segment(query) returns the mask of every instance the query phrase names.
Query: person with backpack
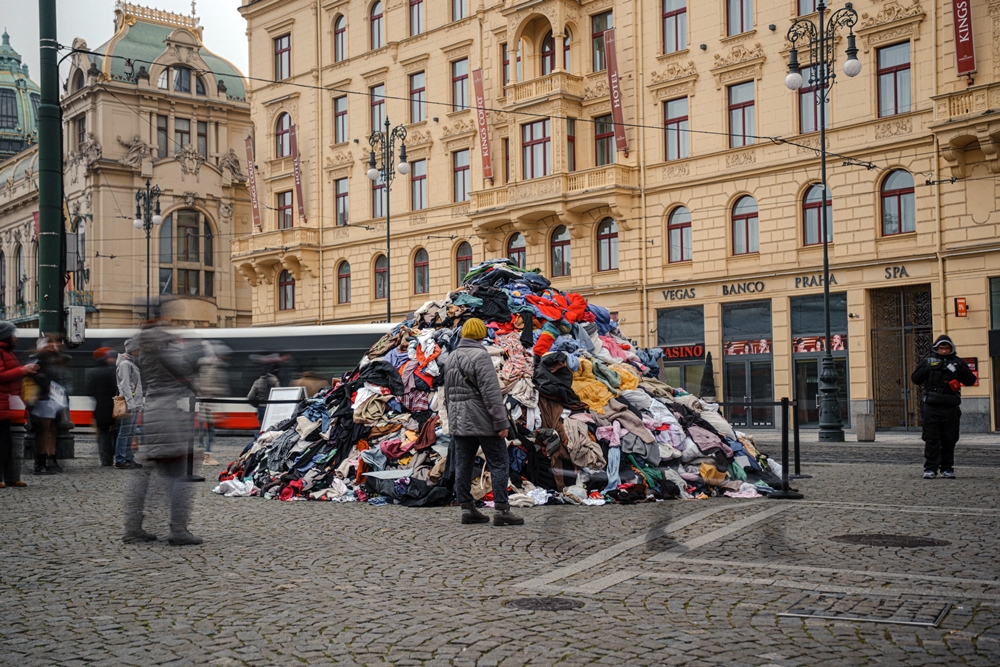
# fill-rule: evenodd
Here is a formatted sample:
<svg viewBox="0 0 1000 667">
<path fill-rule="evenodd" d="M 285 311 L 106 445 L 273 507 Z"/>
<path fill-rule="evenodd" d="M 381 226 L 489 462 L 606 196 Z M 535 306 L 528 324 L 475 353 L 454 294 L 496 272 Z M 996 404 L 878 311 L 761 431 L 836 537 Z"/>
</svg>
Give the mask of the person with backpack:
<svg viewBox="0 0 1000 667">
<path fill-rule="evenodd" d="M 125 353 L 118 356 L 116 363 L 116 377 L 118 394 L 124 398 L 127 414 L 121 420 L 115 444 L 114 467 L 118 469 L 128 469 L 141 468 L 143 465 L 134 460 L 133 441 L 137 433 L 139 420 L 144 401 L 142 380 L 136 363 L 137 345 L 135 338 L 125 340 Z"/>
<path fill-rule="evenodd" d="M 258 422 L 262 427 L 267 403 L 271 389 L 281 386 L 278 377 L 280 369 L 280 357 L 276 355 L 269 355 L 257 358 L 261 363 L 265 363 L 268 367 L 253 384 L 247 396 L 247 400 L 250 405 L 256 408 Z"/>
<path fill-rule="evenodd" d="M 11 409 L 11 397 L 20 397 L 23 378 L 35 374 L 39 367 L 35 364 L 21 365 L 13 353 L 17 345 L 16 326 L 9 322 L 0 321 L 0 476 L 0 488 L 9 487 L 24 487 L 28 485 L 20 479 L 20 457 L 15 450 L 11 430 L 11 421 L 20 415 L 23 411 Z"/>
</svg>

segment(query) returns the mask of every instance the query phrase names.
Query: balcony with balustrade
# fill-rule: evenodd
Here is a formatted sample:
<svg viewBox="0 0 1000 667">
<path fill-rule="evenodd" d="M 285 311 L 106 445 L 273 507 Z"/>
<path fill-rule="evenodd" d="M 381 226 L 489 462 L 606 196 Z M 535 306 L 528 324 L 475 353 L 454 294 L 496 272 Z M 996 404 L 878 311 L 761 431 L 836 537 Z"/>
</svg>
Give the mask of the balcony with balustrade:
<svg viewBox="0 0 1000 667">
<path fill-rule="evenodd" d="M 995 114 L 1000 108 L 1000 82 L 972 86 L 967 89 L 932 97 L 934 104 L 934 120 L 929 129 L 939 137 L 942 155 L 947 162 L 953 177 L 964 178 L 970 174 L 966 164 L 976 161 L 984 161 L 992 174 L 1000 173 L 1000 119 Z M 977 155 L 969 160 L 969 155 L 978 151 L 983 153 L 982 159 Z"/>
<path fill-rule="evenodd" d="M 234 239 L 232 245 L 232 260 L 238 271 L 255 287 L 261 281 L 270 284 L 273 280 L 273 275 L 280 267 L 289 271 L 297 281 L 301 278 L 303 272 L 311 274 L 317 263 L 319 251 L 319 229 L 305 227 L 293 227 L 288 229 L 265 231 Z"/>
</svg>

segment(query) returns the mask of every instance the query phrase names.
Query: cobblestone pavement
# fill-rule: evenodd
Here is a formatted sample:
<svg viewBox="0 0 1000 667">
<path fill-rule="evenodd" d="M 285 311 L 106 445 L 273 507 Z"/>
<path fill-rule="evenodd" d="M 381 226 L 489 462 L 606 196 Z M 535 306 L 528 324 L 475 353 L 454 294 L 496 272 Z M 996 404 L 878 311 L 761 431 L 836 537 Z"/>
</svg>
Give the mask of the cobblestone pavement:
<svg viewBox="0 0 1000 667">
<path fill-rule="evenodd" d="M 231 499 L 211 495 L 211 483 L 199 484 L 192 529 L 207 539 L 203 546 L 121 545 L 120 501 L 124 482 L 131 472 L 98 467 L 93 441 L 79 437 L 77 454 L 60 477 L 27 477 L 28 489 L 0 489 L 0 664 L 9 665 L 387 665 L 686 665 L 695 666 L 1000 665 L 1000 570 L 996 558 L 1000 512 L 1000 452 L 988 437 L 959 446 L 959 480 L 920 480 L 919 444 L 885 438 L 863 456 L 840 455 L 852 448 L 810 444 L 803 461 L 815 462 L 817 452 L 837 463 L 807 465 L 813 478 L 794 482 L 807 498 L 797 501 L 723 499 L 604 507 L 548 507 L 527 509 L 525 527 L 460 526 L 457 508 L 426 509 Z M 946 541 L 946 545 L 911 548 L 849 544 L 829 538 L 854 533 L 904 534 Z M 523 611 L 504 604 L 522 598 L 552 596 L 582 603 L 582 607 L 563 611 Z M 165 507 L 154 502 L 146 528 L 165 535 Z M 234 457 L 243 442 L 233 439 L 218 446 L 217 459 Z"/>
</svg>

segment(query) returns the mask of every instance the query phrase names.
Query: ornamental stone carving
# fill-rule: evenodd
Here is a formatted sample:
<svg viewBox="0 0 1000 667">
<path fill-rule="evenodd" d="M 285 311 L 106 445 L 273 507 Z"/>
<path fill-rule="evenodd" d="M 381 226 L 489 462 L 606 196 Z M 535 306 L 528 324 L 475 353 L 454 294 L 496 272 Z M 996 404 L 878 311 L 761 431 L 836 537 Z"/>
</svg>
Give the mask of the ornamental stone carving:
<svg viewBox="0 0 1000 667">
<path fill-rule="evenodd" d="M 662 171 L 662 176 L 663 180 L 668 180 L 670 179 L 688 176 L 690 172 L 689 164 L 685 163 L 684 164 L 667 166 Z"/>
<path fill-rule="evenodd" d="M 883 139 L 911 133 L 912 131 L 912 119 L 907 117 L 892 120 L 875 126 L 875 139 Z"/>
<path fill-rule="evenodd" d="M 233 181 L 244 182 L 247 180 L 247 176 L 243 173 L 240 161 L 234 149 L 230 148 L 229 151 L 220 158 L 219 166 L 221 170 L 229 169 Z"/>
<path fill-rule="evenodd" d="M 727 167 L 745 166 L 755 164 L 755 151 L 744 151 L 742 152 L 728 154 L 726 157 L 726 163 Z"/>
<path fill-rule="evenodd" d="M 609 95 L 609 91 L 607 81 L 603 79 L 589 83 L 584 87 L 584 99 L 589 100 L 604 97 Z"/>
<path fill-rule="evenodd" d="M 130 141 L 125 141 L 119 136 L 116 137 L 117 142 L 126 149 L 126 154 L 117 162 L 123 166 L 135 169 L 140 169 L 144 159 L 152 154 L 152 147 L 143 141 L 140 135 L 136 134 Z"/>
<path fill-rule="evenodd" d="M 687 66 L 680 63 L 673 62 L 668 64 L 661 72 L 651 71 L 651 79 L 654 84 L 664 83 L 676 80 L 684 77 L 696 75 L 696 69 L 693 61 L 688 61 Z"/>
<path fill-rule="evenodd" d="M 198 203 L 200 197 L 197 192 L 187 191 L 181 194 L 180 197 L 184 202 L 187 207 L 191 208 L 195 207 Z M 175 200 L 177 197 L 175 194 Z"/>
<path fill-rule="evenodd" d="M 737 64 L 758 58 L 764 58 L 764 53 L 761 44 L 757 41 L 750 49 L 746 45 L 740 44 L 734 45 L 728 55 L 715 54 L 713 69 L 716 69 Z"/>
<path fill-rule="evenodd" d="M 201 165 L 205 160 L 191 144 L 185 144 L 175 155 L 175 159 L 180 163 L 181 171 L 181 181 L 185 180 L 185 175 L 194 175 L 196 178 L 196 182 L 200 182 L 199 174 Z"/>
<path fill-rule="evenodd" d="M 908 4 L 906 0 L 903 0 L 903 5 L 895 1 L 886 4 L 882 9 L 873 15 L 866 12 L 862 13 L 857 27 L 858 31 L 872 28 L 904 19 L 921 15 L 925 12 L 917 0 L 909 0 Z"/>
<path fill-rule="evenodd" d="M 442 136 L 446 138 L 473 131 L 475 130 L 475 123 L 471 120 L 457 120 L 453 125 L 442 127 Z"/>
<path fill-rule="evenodd" d="M 220 221 L 226 224 L 230 223 L 232 220 L 234 208 L 233 204 L 220 201 L 219 204 L 219 211 Z"/>
</svg>

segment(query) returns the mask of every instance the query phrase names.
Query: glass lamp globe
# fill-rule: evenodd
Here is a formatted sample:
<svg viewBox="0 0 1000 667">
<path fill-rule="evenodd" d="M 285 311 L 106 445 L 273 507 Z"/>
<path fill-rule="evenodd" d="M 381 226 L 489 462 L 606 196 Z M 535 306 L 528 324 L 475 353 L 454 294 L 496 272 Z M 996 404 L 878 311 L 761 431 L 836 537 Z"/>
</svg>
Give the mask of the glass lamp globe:
<svg viewBox="0 0 1000 667">
<path fill-rule="evenodd" d="M 373 182 L 378 180 L 379 176 L 379 172 L 376 168 L 372 167 L 367 172 L 367 177 Z"/>
<path fill-rule="evenodd" d="M 792 71 L 786 76 L 785 85 L 790 90 L 797 90 L 802 86 L 803 78 L 799 71 Z"/>
<path fill-rule="evenodd" d="M 133 222 L 134 227 L 137 229 L 142 229 L 144 224 L 142 220 L 138 218 L 136 218 Z"/>
<path fill-rule="evenodd" d="M 410 171 L 410 167 L 408 163 L 403 161 L 398 164 L 397 169 L 398 173 L 402 175 L 407 175 Z"/>
<path fill-rule="evenodd" d="M 849 77 L 855 77 L 861 72 L 862 66 L 861 62 L 856 58 L 851 58 L 844 62 L 843 71 Z"/>
<path fill-rule="evenodd" d="M 162 217 L 158 214 L 157 214 L 153 216 L 151 222 L 155 225 L 160 225 L 163 221 Z"/>
</svg>

